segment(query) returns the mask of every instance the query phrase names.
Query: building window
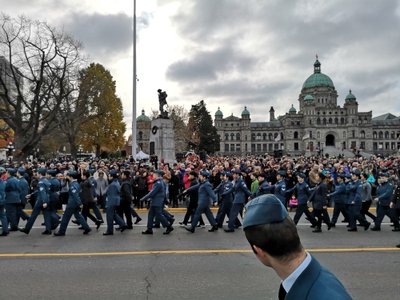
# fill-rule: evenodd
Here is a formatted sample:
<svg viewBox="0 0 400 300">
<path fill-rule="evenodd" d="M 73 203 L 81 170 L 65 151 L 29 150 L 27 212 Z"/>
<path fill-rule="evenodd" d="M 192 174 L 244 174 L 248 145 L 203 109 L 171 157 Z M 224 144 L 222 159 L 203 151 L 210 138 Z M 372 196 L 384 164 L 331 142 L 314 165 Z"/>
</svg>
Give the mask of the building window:
<svg viewBox="0 0 400 300">
<path fill-rule="evenodd" d="M 338 118 L 335 117 L 334 119 L 334 123 L 337 124 L 338 124 Z"/>
<path fill-rule="evenodd" d="M 320 125 L 321 123 L 321 122 L 320 118 L 317 118 L 317 125 Z"/>
<path fill-rule="evenodd" d="M 257 141 L 260 141 L 261 139 L 261 133 L 257 133 Z"/>
<path fill-rule="evenodd" d="M 374 142 L 373 145 L 373 149 L 374 151 L 378 150 L 378 146 L 377 142 Z"/>
<path fill-rule="evenodd" d="M 251 147 L 251 152 L 253 152 L 254 154 L 255 150 L 255 144 L 252 144 Z"/>
<path fill-rule="evenodd" d="M 267 144 L 263 144 L 263 151 L 266 152 L 267 150 Z"/>
<path fill-rule="evenodd" d="M 365 132 L 363 129 L 360 133 L 360 137 L 363 138 L 365 138 Z"/>
<path fill-rule="evenodd" d="M 385 139 L 389 139 L 389 132 L 387 131 L 385 131 Z"/>
<path fill-rule="evenodd" d="M 295 142 L 297 143 L 294 143 L 294 150 L 297 151 L 299 150 L 299 143 Z"/>
<path fill-rule="evenodd" d="M 299 137 L 298 138 L 298 133 L 296 130 L 294 133 L 294 139 L 298 139 Z"/>
<path fill-rule="evenodd" d="M 256 138 L 255 132 L 254 134 L 253 132 L 251 136 L 252 140 L 253 142 Z"/>
<path fill-rule="evenodd" d="M 343 131 L 343 137 L 345 140 L 346 136 L 346 131 Z"/>
<path fill-rule="evenodd" d="M 240 152 L 241 151 L 241 147 L 240 144 L 236 144 L 236 152 Z"/>
<path fill-rule="evenodd" d="M 317 139 L 320 139 L 320 133 L 321 132 L 317 131 Z"/>
<path fill-rule="evenodd" d="M 323 118 L 323 125 L 326 125 L 327 123 L 326 118 Z"/>
<path fill-rule="evenodd" d="M 352 138 L 355 138 L 355 130 L 352 130 Z"/>
<path fill-rule="evenodd" d="M 312 131 L 309 131 L 309 138 L 312 139 L 313 137 Z"/>
<path fill-rule="evenodd" d="M 237 133 L 236 136 L 236 140 L 239 141 L 240 141 L 241 137 L 240 138 L 240 133 Z"/>
<path fill-rule="evenodd" d="M 271 133 L 270 132 L 268 136 L 270 141 L 274 140 L 273 139 L 273 134 Z"/>
<path fill-rule="evenodd" d="M 138 134 L 139 136 L 139 140 L 142 140 L 143 138 L 143 132 L 141 131 L 140 130 Z"/>
<path fill-rule="evenodd" d="M 329 124 L 332 124 L 332 118 L 329 118 L 328 121 Z"/>
<path fill-rule="evenodd" d="M 340 120 L 341 124 L 345 124 L 345 119 L 342 117 Z M 342 111 L 342 113 L 343 113 L 343 112 Z"/>
<path fill-rule="evenodd" d="M 360 144 L 360 149 L 365 149 L 365 143 L 363 140 Z"/>
<path fill-rule="evenodd" d="M 230 144 L 230 151 L 233 152 L 235 151 L 235 144 Z"/>
<path fill-rule="evenodd" d="M 263 133 L 263 139 L 264 141 L 267 140 L 267 134 L 265 133 Z"/>
<path fill-rule="evenodd" d="M 245 146 L 245 150 L 247 153 L 248 149 L 248 146 L 246 142 Z"/>
<path fill-rule="evenodd" d="M 356 141 L 351 141 L 351 149 L 356 149 Z"/>
<path fill-rule="evenodd" d="M 268 144 L 268 151 L 272 151 L 273 149 L 273 144 Z"/>
<path fill-rule="evenodd" d="M 395 133 L 393 130 L 391 133 L 391 139 L 395 139 Z"/>
<path fill-rule="evenodd" d="M 383 133 L 381 130 L 379 133 L 379 139 L 383 139 Z"/>
<path fill-rule="evenodd" d="M 279 150 L 279 145 L 280 144 L 276 143 L 274 145 L 274 150 Z"/>
<path fill-rule="evenodd" d="M 377 139 L 377 133 L 375 130 L 373 133 L 373 139 Z"/>
<path fill-rule="evenodd" d="M 234 141 L 234 133 L 231 133 L 231 141 Z"/>
<path fill-rule="evenodd" d="M 257 152 L 261 152 L 261 144 L 257 144 Z"/>
<path fill-rule="evenodd" d="M 225 152 L 229 152 L 229 144 L 225 144 L 224 146 L 224 150 Z"/>
</svg>

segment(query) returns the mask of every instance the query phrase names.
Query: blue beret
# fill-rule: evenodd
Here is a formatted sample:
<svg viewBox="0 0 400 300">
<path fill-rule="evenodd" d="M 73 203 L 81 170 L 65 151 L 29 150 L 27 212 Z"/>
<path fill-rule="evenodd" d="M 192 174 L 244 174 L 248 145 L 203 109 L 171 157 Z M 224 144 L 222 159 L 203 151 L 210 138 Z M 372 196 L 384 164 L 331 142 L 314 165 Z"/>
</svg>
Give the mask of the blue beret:
<svg viewBox="0 0 400 300">
<path fill-rule="evenodd" d="M 288 216 L 288 212 L 281 202 L 275 195 L 269 194 L 265 194 L 254 199 L 249 202 L 245 207 L 245 213 L 243 221 L 243 228 L 245 229 L 248 227 L 258 225 L 276 223 L 281 222 Z"/>
<path fill-rule="evenodd" d="M 119 175 L 120 172 L 117 170 L 114 169 L 109 172 L 109 173 L 111 176 L 115 176 Z"/>
<path fill-rule="evenodd" d="M 234 174 L 238 174 L 241 175 L 241 170 L 237 169 L 233 171 Z"/>
<path fill-rule="evenodd" d="M 382 173 L 378 176 L 381 177 L 390 177 L 388 173 Z"/>
<path fill-rule="evenodd" d="M 280 170 L 278 171 L 278 175 L 279 175 L 283 177 L 287 176 L 286 175 L 286 171 L 284 170 Z"/>
<path fill-rule="evenodd" d="M 232 173 L 228 171 L 227 172 L 226 170 L 225 175 L 228 177 L 232 176 Z"/>
<path fill-rule="evenodd" d="M 77 172 L 73 170 L 70 170 L 67 172 L 67 176 L 74 177 L 78 176 L 78 173 Z"/>
<path fill-rule="evenodd" d="M 47 171 L 47 175 L 48 174 L 52 176 L 55 176 L 57 174 L 57 170 L 52 169 L 48 169 Z"/>
<path fill-rule="evenodd" d="M 351 174 L 345 174 L 345 178 L 351 179 Z"/>
<path fill-rule="evenodd" d="M 356 169 L 354 170 L 353 170 L 352 174 L 356 175 L 357 176 L 361 176 L 361 174 L 360 170 Z"/>
<path fill-rule="evenodd" d="M 0 167 L 0 174 L 6 173 L 6 169 L 4 167 Z"/>
<path fill-rule="evenodd" d="M 153 172 L 157 173 L 160 177 L 161 175 L 161 177 L 165 175 L 165 172 L 162 170 L 157 170 Z"/>
<path fill-rule="evenodd" d="M 297 173 L 296 176 L 297 176 L 304 179 L 306 178 L 306 175 L 303 173 Z"/>
<path fill-rule="evenodd" d="M 7 172 L 12 176 L 14 176 L 16 173 L 16 169 L 12 168 L 7 168 Z"/>
<path fill-rule="evenodd" d="M 209 177 L 210 175 L 210 173 L 206 170 L 202 170 L 201 172 L 200 170 L 200 175 L 204 176 L 205 177 Z"/>
<path fill-rule="evenodd" d="M 19 167 L 18 170 L 17 170 L 20 175 L 24 175 L 25 173 L 25 168 L 23 167 Z"/>
<path fill-rule="evenodd" d="M 345 173 L 342 173 L 338 174 L 338 177 L 342 178 L 342 179 L 346 178 L 346 174 Z"/>
<path fill-rule="evenodd" d="M 220 171 L 220 176 L 225 176 L 226 174 L 226 172 L 224 171 Z"/>
<path fill-rule="evenodd" d="M 47 171 L 47 169 L 43 168 L 38 168 L 37 170 L 37 174 L 38 173 L 42 175 L 45 175 Z"/>
</svg>

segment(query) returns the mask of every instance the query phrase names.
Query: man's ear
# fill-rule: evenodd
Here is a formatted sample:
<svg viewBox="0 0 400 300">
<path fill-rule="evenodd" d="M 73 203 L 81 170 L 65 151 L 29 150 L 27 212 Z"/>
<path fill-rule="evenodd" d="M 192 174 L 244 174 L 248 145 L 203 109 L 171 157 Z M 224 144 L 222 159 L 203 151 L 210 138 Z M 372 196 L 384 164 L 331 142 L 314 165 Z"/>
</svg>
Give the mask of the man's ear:
<svg viewBox="0 0 400 300">
<path fill-rule="evenodd" d="M 252 248 L 255 254 L 261 257 L 265 256 L 265 255 L 264 251 L 260 248 L 254 245 L 252 245 Z"/>
</svg>

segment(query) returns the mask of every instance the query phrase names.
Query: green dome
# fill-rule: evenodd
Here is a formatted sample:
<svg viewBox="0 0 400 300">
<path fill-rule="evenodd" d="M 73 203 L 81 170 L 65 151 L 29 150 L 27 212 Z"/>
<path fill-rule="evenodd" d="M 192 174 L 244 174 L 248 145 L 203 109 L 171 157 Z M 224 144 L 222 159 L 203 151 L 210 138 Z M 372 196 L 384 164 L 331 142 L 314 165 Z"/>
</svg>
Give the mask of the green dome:
<svg viewBox="0 0 400 300">
<path fill-rule="evenodd" d="M 297 111 L 294 107 L 293 103 L 290 109 L 289 108 L 289 113 L 296 113 Z"/>
<path fill-rule="evenodd" d="M 305 101 L 313 101 L 314 99 L 314 97 L 313 96 L 308 94 L 308 96 L 307 94 L 304 98 Z"/>
<path fill-rule="evenodd" d="M 139 121 L 147 122 L 151 122 L 151 119 L 145 115 L 145 111 L 143 110 L 142 109 L 142 114 L 139 116 L 138 116 L 136 120 Z"/>
<path fill-rule="evenodd" d="M 218 107 L 218 109 L 215 114 L 216 118 L 217 116 L 221 116 L 222 118 L 223 114 L 221 110 L 220 112 L 220 107 Z"/>
<path fill-rule="evenodd" d="M 349 94 L 346 96 L 345 100 L 348 101 L 356 101 L 356 97 L 353 95 L 351 90 L 349 90 Z"/>
<path fill-rule="evenodd" d="M 245 106 L 243 111 L 242 112 L 241 116 L 242 114 L 242 116 L 245 115 L 250 115 L 250 112 L 248 111 L 246 106 Z"/>
<path fill-rule="evenodd" d="M 333 82 L 330 78 L 330 77 L 322 73 L 321 74 L 321 69 L 320 67 L 321 65 L 317 58 L 316 62 L 314 64 L 314 74 L 313 74 L 307 78 L 307 79 L 304 83 L 302 88 L 311 88 L 325 86 L 334 88 L 334 86 Z"/>
</svg>

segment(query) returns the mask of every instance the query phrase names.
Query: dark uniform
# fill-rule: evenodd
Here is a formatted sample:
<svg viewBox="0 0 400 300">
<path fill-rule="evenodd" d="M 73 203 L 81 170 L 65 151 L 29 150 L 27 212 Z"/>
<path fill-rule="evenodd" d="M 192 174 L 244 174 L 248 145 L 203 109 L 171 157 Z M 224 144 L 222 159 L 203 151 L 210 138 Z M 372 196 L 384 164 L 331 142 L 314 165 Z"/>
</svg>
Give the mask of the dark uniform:
<svg viewBox="0 0 400 300">
<path fill-rule="evenodd" d="M 347 196 L 346 187 L 345 183 L 343 181 L 346 175 L 344 174 L 339 174 L 339 178 L 340 177 L 342 181 L 335 186 L 335 191 L 329 194 L 328 193 L 328 197 L 333 200 L 334 204 L 334 205 L 333 215 L 331 221 L 331 226 L 334 227 L 337 222 L 340 212 L 345 217 L 343 218 L 348 219 L 348 214 L 346 206 L 346 200 Z"/>
<path fill-rule="evenodd" d="M 2 232 L 0 235 L 1 236 L 7 236 L 9 232 L 8 227 L 8 223 L 5 211 L 5 190 L 6 184 L 1 178 L 0 180 L 0 220 L 2 227 Z M 7 171 L 2 167 L 0 167 L 0 176 L 4 174 Z"/>
<path fill-rule="evenodd" d="M 16 169 L 10 168 L 6 170 L 9 176 L 8 179 L 7 177 L 5 192 L 6 199 L 5 204 L 7 218 L 10 224 L 10 231 L 18 231 L 18 225 L 17 212 L 18 208 L 21 203 L 21 195 L 20 184 L 18 180 L 15 176 L 16 174 Z"/>
<path fill-rule="evenodd" d="M 215 219 L 219 228 L 222 228 L 223 223 L 226 215 L 228 218 L 232 206 L 233 198 L 233 194 L 234 188 L 233 183 L 228 178 L 232 175 L 228 172 L 224 173 L 221 174 L 223 174 L 227 178 L 219 184 L 214 190 L 220 197 L 220 203 L 218 211 L 216 216 Z"/>
</svg>

